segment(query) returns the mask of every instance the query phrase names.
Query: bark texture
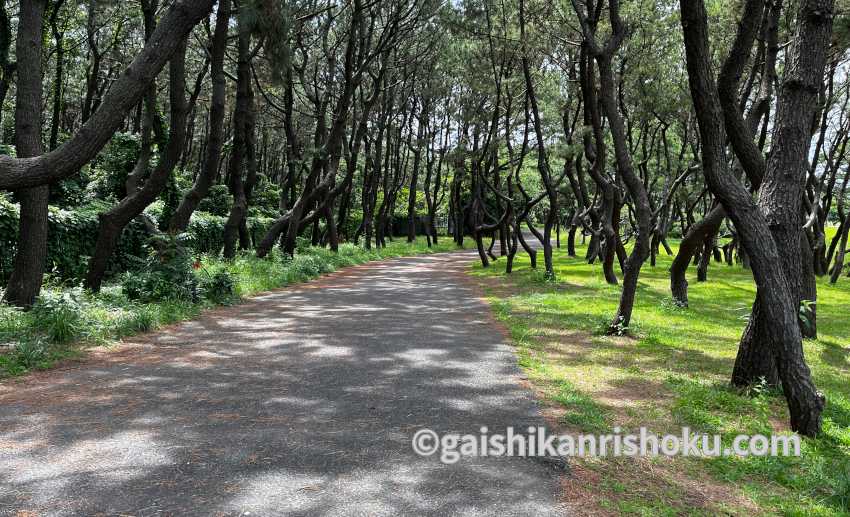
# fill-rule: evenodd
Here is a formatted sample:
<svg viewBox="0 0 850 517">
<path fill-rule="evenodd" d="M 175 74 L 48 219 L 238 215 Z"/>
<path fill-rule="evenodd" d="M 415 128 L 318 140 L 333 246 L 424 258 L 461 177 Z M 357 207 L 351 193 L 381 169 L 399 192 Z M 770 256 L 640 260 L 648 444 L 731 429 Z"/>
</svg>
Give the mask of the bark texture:
<svg viewBox="0 0 850 517">
<path fill-rule="evenodd" d="M 792 430 L 812 437 L 820 431 L 821 415 L 824 405 L 823 397 L 816 389 L 803 356 L 801 335 L 797 319 L 797 304 L 785 272 L 776 266 L 781 259 L 767 217 L 759 210 L 748 191 L 728 169 L 724 149 L 726 137 L 718 91 L 713 77 L 708 42 L 707 14 L 702 0 L 681 0 L 682 23 L 686 52 L 686 59 L 691 95 L 697 117 L 702 144 L 701 151 L 705 176 L 711 190 L 724 206 L 739 233 L 739 238 L 749 257 L 761 300 L 760 307 L 772 324 L 768 330 L 772 344 L 771 351 L 777 362 L 783 390 L 789 407 Z"/>
<path fill-rule="evenodd" d="M 16 147 L 18 156 L 23 159 L 40 156 L 43 152 L 41 131 L 43 94 L 42 85 L 42 33 L 46 0 L 23 0 L 20 5 L 19 22 L 16 50 L 18 64 L 17 98 L 15 113 Z M 14 268 L 7 285 L 4 297 L 8 303 L 23 307 L 31 306 L 40 292 L 47 256 L 49 187 L 45 185 L 17 191 L 20 205 L 19 233 Z"/>
</svg>

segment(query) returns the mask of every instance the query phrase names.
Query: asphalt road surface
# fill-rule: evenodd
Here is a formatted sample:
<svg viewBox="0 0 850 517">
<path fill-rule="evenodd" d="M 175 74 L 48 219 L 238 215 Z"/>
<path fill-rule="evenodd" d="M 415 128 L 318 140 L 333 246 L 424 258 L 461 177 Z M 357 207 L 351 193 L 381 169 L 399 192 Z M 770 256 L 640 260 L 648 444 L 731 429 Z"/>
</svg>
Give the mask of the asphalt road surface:
<svg viewBox="0 0 850 517">
<path fill-rule="evenodd" d="M 0 515 L 327 515 L 336 516 L 459 515 L 538 516 L 563 514 L 558 502 L 560 470 L 548 462 L 525 458 L 465 458 L 452 465 L 442 464 L 437 456 L 421 457 L 412 452 L 411 437 L 425 427 L 441 433 L 478 433 L 483 425 L 492 433 L 544 424 L 534 399 L 523 386 L 512 348 L 463 272 L 476 256 L 464 252 L 393 260 L 350 268 L 312 282 L 263 295 L 237 306 L 217 309 L 196 320 L 132 339 L 113 350 L 93 353 L 86 360 L 0 384 Z"/>
</svg>

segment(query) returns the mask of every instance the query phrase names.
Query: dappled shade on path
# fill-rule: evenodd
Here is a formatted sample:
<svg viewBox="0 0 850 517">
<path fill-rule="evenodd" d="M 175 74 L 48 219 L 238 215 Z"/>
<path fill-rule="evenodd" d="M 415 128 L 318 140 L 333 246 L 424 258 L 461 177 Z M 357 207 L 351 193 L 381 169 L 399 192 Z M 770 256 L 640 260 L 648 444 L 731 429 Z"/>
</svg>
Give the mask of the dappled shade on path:
<svg viewBox="0 0 850 517">
<path fill-rule="evenodd" d="M 100 353 L 86 361 L 0 385 L 0 511 L 31 510 L 52 515 L 105 513 L 196 515 L 232 514 L 273 515 L 556 515 L 557 473 L 544 462 L 519 458 L 470 458 L 445 466 L 436 457 L 420 458 L 411 450 L 410 439 L 419 428 L 431 428 L 439 432 L 475 433 L 486 424 L 492 432 L 543 424 L 531 395 L 521 387 L 515 357 L 483 304 L 462 275 L 472 255 L 457 253 L 388 261 L 351 268 L 308 284 L 260 296 L 238 306 L 210 311 L 199 319 L 130 341 L 115 351 Z"/>
</svg>

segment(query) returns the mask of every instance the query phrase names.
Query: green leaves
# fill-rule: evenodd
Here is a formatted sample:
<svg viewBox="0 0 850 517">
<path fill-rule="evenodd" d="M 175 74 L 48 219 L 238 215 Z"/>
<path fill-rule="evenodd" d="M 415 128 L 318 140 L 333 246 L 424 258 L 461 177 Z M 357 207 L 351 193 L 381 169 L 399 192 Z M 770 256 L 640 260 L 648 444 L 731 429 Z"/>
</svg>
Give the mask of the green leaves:
<svg viewBox="0 0 850 517">
<path fill-rule="evenodd" d="M 83 278 L 87 270 L 89 258 L 93 253 L 99 230 L 98 214 L 109 209 L 110 203 L 103 201 L 95 201 L 72 210 L 68 210 L 51 207 L 49 212 L 48 269 L 57 280 L 75 282 Z M 226 218 L 203 212 L 196 212 L 192 218 L 186 235 L 182 237 L 182 244 L 194 253 L 217 253 L 223 248 L 223 234 Z M 109 268 L 109 275 L 113 276 L 134 267 L 147 254 L 145 245 L 149 237 L 145 225 L 135 219 L 124 229 Z M 18 239 L 19 206 L 0 196 L 0 281 L 5 282 L 12 272 Z M 253 217 L 248 219 L 248 227 L 254 241 L 260 240 L 275 219 L 265 217 Z M 153 209 L 146 214 L 155 219 L 158 211 Z"/>
</svg>

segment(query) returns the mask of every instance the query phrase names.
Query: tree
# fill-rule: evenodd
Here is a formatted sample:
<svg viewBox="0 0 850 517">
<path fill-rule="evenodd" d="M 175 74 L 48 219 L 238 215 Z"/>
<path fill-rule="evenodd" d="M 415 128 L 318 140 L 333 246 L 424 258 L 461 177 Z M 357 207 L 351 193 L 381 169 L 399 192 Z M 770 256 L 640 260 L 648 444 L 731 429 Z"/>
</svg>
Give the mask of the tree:
<svg viewBox="0 0 850 517">
<path fill-rule="evenodd" d="M 42 41 L 43 22 L 47 1 L 43 0 L 22 0 L 20 8 L 16 53 L 18 65 L 17 98 L 15 116 L 16 147 L 18 158 L 25 159 L 41 156 L 43 152 L 42 135 Z M 42 185 L 17 191 L 21 206 L 18 244 L 14 268 L 5 291 L 5 300 L 9 303 L 28 308 L 33 304 L 40 290 L 47 256 L 48 208 L 49 186 Z"/>
<path fill-rule="evenodd" d="M 724 148 L 726 134 L 717 86 L 712 76 L 708 38 L 707 14 L 702 0 L 681 0 L 682 22 L 690 89 L 700 129 L 703 169 L 710 187 L 731 217 L 752 263 L 753 272 L 759 291 L 759 306 L 772 325 L 766 328 L 771 345 L 769 353 L 776 361 L 784 393 L 788 402 L 792 429 L 806 435 L 813 436 L 819 432 L 824 401 L 812 382 L 810 372 L 803 358 L 802 341 L 797 318 L 798 306 L 795 295 L 784 268 L 776 268 L 781 261 L 778 243 L 774 239 L 768 219 L 756 205 L 746 188 L 729 171 L 726 162 Z M 808 1 L 801 3 L 804 24 L 807 28 L 801 35 L 810 30 L 818 31 L 831 16 L 831 3 L 821 2 L 817 9 L 812 9 L 817 2 Z M 804 44 L 798 44 L 795 51 L 803 54 L 808 51 Z M 795 181 L 795 174 L 791 174 L 788 183 Z"/>
<path fill-rule="evenodd" d="M 0 189 L 13 190 L 49 184 L 77 173 L 81 167 L 94 158 L 121 125 L 125 116 L 144 96 L 150 83 L 181 45 L 192 28 L 212 10 L 214 0 L 176 0 L 169 8 L 148 43 L 114 83 L 102 100 L 100 108 L 91 116 L 69 140 L 53 151 L 33 157 L 17 158 L 0 155 Z"/>
</svg>

